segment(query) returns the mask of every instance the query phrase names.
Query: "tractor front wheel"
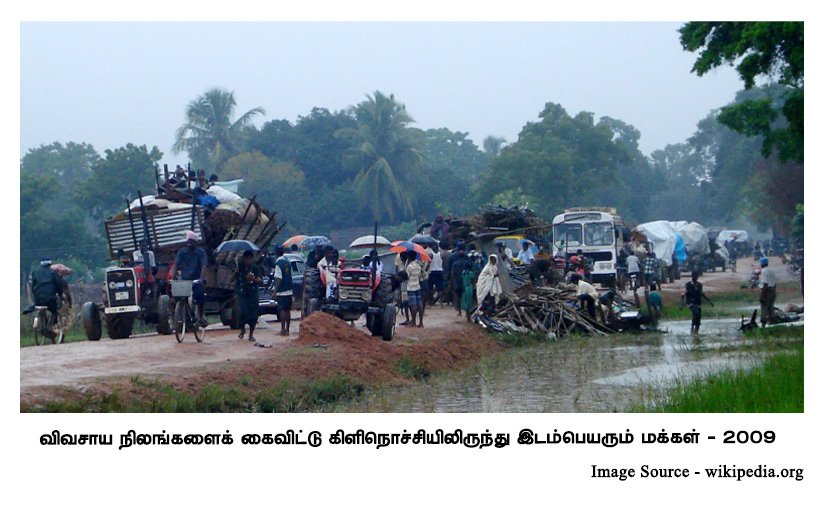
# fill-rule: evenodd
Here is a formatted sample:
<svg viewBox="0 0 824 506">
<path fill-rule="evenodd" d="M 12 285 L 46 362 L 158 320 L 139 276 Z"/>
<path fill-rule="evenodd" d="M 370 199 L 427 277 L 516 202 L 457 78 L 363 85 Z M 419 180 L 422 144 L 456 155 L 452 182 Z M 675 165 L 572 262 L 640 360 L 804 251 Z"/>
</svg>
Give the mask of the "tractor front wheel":
<svg viewBox="0 0 824 506">
<path fill-rule="evenodd" d="M 91 341 L 99 341 L 102 336 L 102 324 L 98 306 L 92 302 L 85 302 L 81 308 L 81 317 L 87 339 Z"/>
</svg>

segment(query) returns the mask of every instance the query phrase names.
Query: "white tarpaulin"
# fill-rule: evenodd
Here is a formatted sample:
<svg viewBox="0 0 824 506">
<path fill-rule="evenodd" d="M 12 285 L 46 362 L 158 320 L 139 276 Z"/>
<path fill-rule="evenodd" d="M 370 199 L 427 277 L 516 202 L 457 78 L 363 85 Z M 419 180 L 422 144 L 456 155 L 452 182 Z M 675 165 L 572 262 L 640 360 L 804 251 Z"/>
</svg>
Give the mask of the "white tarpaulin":
<svg viewBox="0 0 824 506">
<path fill-rule="evenodd" d="M 220 186 L 211 186 L 206 190 L 207 194 L 214 197 L 218 200 L 219 204 L 223 204 L 239 200 L 242 198 L 235 193 L 228 190 Z"/>
<path fill-rule="evenodd" d="M 669 222 L 672 227 L 676 232 L 682 227 L 686 226 L 689 222 L 682 220 L 678 221 L 671 221 Z"/>
<path fill-rule="evenodd" d="M 728 241 L 731 240 L 742 243 L 747 241 L 749 239 L 748 232 L 743 230 L 724 230 L 719 233 L 716 242 L 720 245 L 722 245 Z"/>
<path fill-rule="evenodd" d="M 697 253 L 704 255 L 710 253 L 709 241 L 707 231 L 703 226 L 695 222 L 692 222 L 681 227 L 674 229 L 683 239 L 686 249 L 690 254 Z M 723 245 L 723 242 L 718 243 Z"/>
<path fill-rule="evenodd" d="M 653 250 L 658 258 L 663 259 L 664 263 L 669 267 L 672 263 L 672 256 L 675 250 L 677 239 L 676 233 L 668 221 L 660 220 L 639 225 L 634 229 L 643 233 L 652 245 Z"/>
</svg>

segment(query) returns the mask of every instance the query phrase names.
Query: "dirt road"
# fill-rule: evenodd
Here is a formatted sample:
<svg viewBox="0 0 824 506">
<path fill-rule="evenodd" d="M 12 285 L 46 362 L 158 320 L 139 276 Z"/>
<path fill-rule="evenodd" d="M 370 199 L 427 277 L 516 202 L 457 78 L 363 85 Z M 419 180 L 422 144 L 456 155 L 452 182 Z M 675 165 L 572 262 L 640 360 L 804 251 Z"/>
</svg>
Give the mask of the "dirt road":
<svg viewBox="0 0 824 506">
<path fill-rule="evenodd" d="M 172 335 L 143 335 L 121 340 L 112 340 L 105 337 L 96 342 L 86 341 L 20 349 L 20 377 L 21 401 L 37 395 L 38 387 L 71 387 L 82 391 L 89 386 L 97 384 L 104 378 L 115 377 L 127 378 L 137 375 L 148 377 L 161 375 L 186 376 L 195 375 L 206 367 L 229 362 L 271 360 L 284 346 L 298 337 L 300 321 L 293 321 L 289 338 L 279 336 L 280 324 L 274 321 L 268 322 L 268 328 L 258 328 L 255 335 L 256 343 L 237 339 L 237 332 L 217 324 L 208 327 L 203 343 L 197 343 L 192 335 L 187 335 L 183 343 L 178 343 Z M 428 311 L 424 328 L 397 326 L 393 344 L 409 344 L 424 340 L 440 338 L 456 325 L 468 327 L 451 309 L 437 307 Z M 368 335 L 362 318 L 354 327 Z M 397 322 L 402 322 L 404 318 L 400 314 Z M 292 318 L 298 318 L 299 313 L 295 312 Z"/>
</svg>

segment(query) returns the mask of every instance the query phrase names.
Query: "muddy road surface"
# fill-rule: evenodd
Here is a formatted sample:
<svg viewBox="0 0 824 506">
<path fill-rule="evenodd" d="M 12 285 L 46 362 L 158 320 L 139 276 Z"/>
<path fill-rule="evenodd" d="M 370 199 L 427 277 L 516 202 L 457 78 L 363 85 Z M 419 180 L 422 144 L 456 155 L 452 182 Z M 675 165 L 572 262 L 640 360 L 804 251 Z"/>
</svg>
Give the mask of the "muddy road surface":
<svg viewBox="0 0 824 506">
<path fill-rule="evenodd" d="M 86 341 L 20 349 L 20 379 L 21 401 L 25 401 L 43 387 L 70 387 L 83 391 L 86 387 L 97 384 L 105 378 L 118 377 L 196 376 L 205 369 L 233 362 L 267 361 L 280 354 L 287 345 L 297 339 L 300 329 L 299 313 L 294 311 L 290 337 L 279 336 L 280 324 L 267 318 L 265 326 L 259 325 L 255 333 L 256 342 L 237 339 L 238 332 L 217 324 L 209 326 L 202 343 L 196 342 L 192 334 L 187 334 L 183 343 L 178 343 L 173 335 L 150 334 L 133 336 L 128 339 L 114 340 L 104 337 L 99 341 Z M 442 337 L 458 326 L 465 329 L 469 324 L 457 317 L 455 312 L 445 306 L 428 309 L 424 328 L 396 326 L 395 337 L 390 344 L 410 344 Z M 365 321 L 362 317 L 353 327 L 373 339 L 364 325 Z M 398 315 L 398 324 L 404 320 L 403 315 Z"/>
</svg>

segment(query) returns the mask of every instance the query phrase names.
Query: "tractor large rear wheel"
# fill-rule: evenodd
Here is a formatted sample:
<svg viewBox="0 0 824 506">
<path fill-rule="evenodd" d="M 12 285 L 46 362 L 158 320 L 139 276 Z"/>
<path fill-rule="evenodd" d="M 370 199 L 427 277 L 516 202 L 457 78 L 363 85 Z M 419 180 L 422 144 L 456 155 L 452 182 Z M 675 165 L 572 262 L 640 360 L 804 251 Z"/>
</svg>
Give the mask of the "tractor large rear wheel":
<svg viewBox="0 0 824 506">
<path fill-rule="evenodd" d="M 317 269 L 307 269 L 304 273 L 303 277 L 304 295 L 304 299 L 322 298 L 325 294 L 325 289 L 320 277 L 320 271 Z"/>
<path fill-rule="evenodd" d="M 373 298 L 375 303 L 382 306 L 391 302 L 392 302 L 391 277 L 387 274 L 382 274 L 380 282 L 375 291 Z"/>
<path fill-rule="evenodd" d="M 157 332 L 164 335 L 169 335 L 173 333 L 174 317 L 174 301 L 169 295 L 163 294 L 158 298 L 157 314 L 158 322 L 156 325 Z"/>
<path fill-rule="evenodd" d="M 100 341 L 102 334 L 102 324 L 98 306 L 92 302 L 85 302 L 81 308 L 81 317 L 85 333 L 89 341 Z"/>
<path fill-rule="evenodd" d="M 131 334 L 135 318 L 134 314 L 119 314 L 115 313 L 106 315 L 106 323 L 108 336 L 112 339 L 121 339 L 128 338 Z"/>
</svg>

